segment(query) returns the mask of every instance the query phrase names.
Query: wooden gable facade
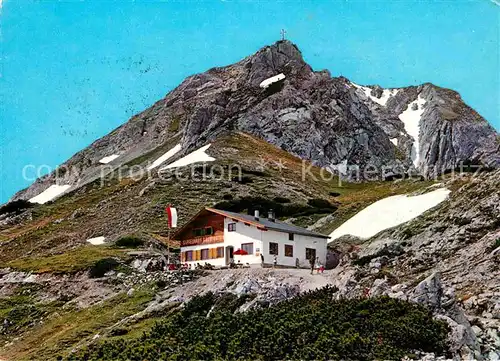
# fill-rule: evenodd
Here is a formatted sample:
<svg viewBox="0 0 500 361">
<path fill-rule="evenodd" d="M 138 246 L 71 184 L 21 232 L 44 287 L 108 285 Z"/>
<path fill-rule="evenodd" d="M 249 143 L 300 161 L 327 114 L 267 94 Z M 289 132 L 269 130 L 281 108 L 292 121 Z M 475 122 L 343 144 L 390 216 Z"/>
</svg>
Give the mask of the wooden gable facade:
<svg viewBox="0 0 500 361">
<path fill-rule="evenodd" d="M 189 246 L 211 244 L 224 242 L 224 216 L 209 211 L 205 209 L 198 213 L 195 217 L 174 235 L 174 239 L 180 242 L 180 247 Z"/>
</svg>

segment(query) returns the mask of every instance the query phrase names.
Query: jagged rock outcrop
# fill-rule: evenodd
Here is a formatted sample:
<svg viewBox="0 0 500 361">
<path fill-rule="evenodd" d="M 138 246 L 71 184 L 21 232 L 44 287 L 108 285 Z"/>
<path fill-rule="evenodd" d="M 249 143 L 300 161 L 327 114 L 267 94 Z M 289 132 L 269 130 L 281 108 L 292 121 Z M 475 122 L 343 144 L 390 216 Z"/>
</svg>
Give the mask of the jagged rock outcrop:
<svg viewBox="0 0 500 361">
<path fill-rule="evenodd" d="M 500 358 L 500 290 L 498 281 L 500 277 L 499 259 L 500 231 L 500 170 L 475 177 L 459 178 L 442 184 L 454 189 L 449 199 L 434 209 L 400 226 L 381 232 L 360 246 L 355 253 L 342 255 L 349 261 L 339 264 L 339 277 L 337 283 L 340 297 L 378 296 L 383 295 L 424 304 L 439 318 L 447 322 L 451 330 L 450 338 L 451 350 L 457 359 L 487 360 Z"/>
<path fill-rule="evenodd" d="M 279 41 L 232 65 L 211 69 L 204 73 L 190 76 L 164 98 L 123 125 L 75 155 L 62 165 L 62 171 L 40 178 L 31 186 L 15 195 L 13 199 L 28 199 L 38 194 L 56 182 L 72 185 L 72 190 L 97 178 L 114 168 L 128 163 L 140 157 L 142 164 L 153 161 L 153 154 L 161 150 L 166 151 L 179 142 L 183 149 L 171 161 L 212 140 L 228 130 L 240 130 L 257 136 L 319 166 L 343 170 L 339 164 L 364 168 L 368 165 L 376 168 L 378 178 L 394 173 L 404 173 L 416 169 L 428 176 L 458 167 L 461 163 L 487 165 L 493 167 L 500 165 L 500 142 L 497 133 L 482 117 L 464 103 L 456 92 L 429 84 L 397 89 L 383 89 L 377 86 L 363 87 L 355 84 L 343 77 L 332 77 L 328 71 L 315 71 L 304 61 L 298 48 L 289 41 Z M 265 89 L 259 87 L 260 82 L 279 73 L 285 74 L 285 79 Z M 113 154 L 120 155 L 108 165 L 101 165 L 98 160 Z"/>
</svg>

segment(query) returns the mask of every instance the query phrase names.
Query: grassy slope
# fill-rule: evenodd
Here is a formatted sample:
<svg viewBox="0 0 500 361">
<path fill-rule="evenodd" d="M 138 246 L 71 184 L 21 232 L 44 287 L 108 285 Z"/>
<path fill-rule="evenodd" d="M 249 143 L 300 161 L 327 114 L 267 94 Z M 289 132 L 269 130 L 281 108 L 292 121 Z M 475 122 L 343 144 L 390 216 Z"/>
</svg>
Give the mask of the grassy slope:
<svg viewBox="0 0 500 361">
<path fill-rule="evenodd" d="M 49 316 L 44 318 L 43 322 L 39 322 L 33 325 L 14 343 L 0 352 L 5 357 L 11 360 L 46 360 L 55 359 L 57 355 L 67 355 L 74 347 L 91 340 L 95 335 L 103 332 L 105 328 L 113 326 L 117 322 L 128 316 L 143 310 L 154 297 L 154 292 L 150 284 L 136 291 L 130 297 L 123 293 L 92 307 L 84 309 L 67 309 L 53 307 L 47 311 L 48 306 L 41 306 L 29 297 L 18 301 L 16 308 L 36 307 L 46 312 Z M 0 310 L 0 315 L 8 310 Z"/>
<path fill-rule="evenodd" d="M 320 178 L 320 169 L 316 167 L 310 168 L 315 177 L 302 178 L 303 161 L 263 141 L 241 133 L 224 136 L 215 141 L 208 152 L 218 160 L 210 164 L 225 169 L 236 163 L 243 169 L 243 174 L 250 182 L 242 183 L 227 178 L 181 181 L 168 177 L 137 180 L 109 177 L 102 186 L 96 181 L 49 204 L 34 206 L 31 219 L 24 220 L 13 226 L 0 228 L 0 268 L 6 266 L 25 271 L 61 273 L 75 272 L 86 269 L 100 259 L 110 257 L 125 257 L 125 251 L 104 246 L 91 246 L 84 241 L 88 238 L 103 235 L 112 240 L 124 235 L 134 234 L 146 239 L 165 240 L 166 219 L 163 211 L 165 204 L 172 203 L 178 207 L 181 225 L 202 207 L 211 206 L 221 201 L 229 194 L 235 198 L 247 196 L 269 198 L 284 197 L 297 204 L 306 204 L 308 199 L 317 198 L 325 199 L 338 206 L 334 221 L 324 226 L 322 232 L 327 233 L 367 205 L 386 196 L 416 191 L 428 186 L 429 182 L 412 181 L 394 182 L 378 182 L 358 184 L 341 182 L 335 177 L 325 180 Z M 7 350 L 10 359 L 30 359 L 36 356 L 45 359 L 58 353 L 66 353 L 81 340 L 88 340 L 102 328 L 109 326 L 125 316 L 141 310 L 154 294 L 142 291 L 131 298 L 122 295 L 111 301 L 83 310 L 56 310 L 50 305 L 42 307 L 42 311 L 52 315 L 43 324 L 35 327 Z M 155 319 L 146 319 L 132 326 L 125 338 L 137 335 L 152 325 Z M 315 214 L 295 220 L 302 225 L 308 225 L 326 214 Z M 34 300 L 18 299 L 19 304 L 33 304 Z M 137 165 L 149 160 L 144 157 L 131 162 Z M 139 192 L 149 185 L 149 190 L 139 197 Z M 341 194 L 333 198 L 331 192 Z M 285 168 L 277 167 L 280 162 Z"/>
<path fill-rule="evenodd" d="M 40 273 L 74 273 L 88 269 L 94 264 L 96 260 L 113 257 L 113 258 L 126 259 L 126 249 L 117 249 L 105 246 L 95 246 L 89 245 L 65 251 L 66 252 L 45 257 L 37 255 L 25 257 L 13 260 L 7 263 L 8 266 L 21 271 Z"/>
<path fill-rule="evenodd" d="M 263 141 L 241 133 L 224 136 L 216 140 L 208 152 L 218 160 L 210 166 L 224 167 L 226 171 L 231 164 L 242 166 L 243 174 L 250 182 L 245 184 L 228 179 L 227 175 L 222 179 L 190 179 L 183 181 L 165 176 L 160 179 L 155 175 L 150 179 L 135 180 L 128 178 L 119 180 L 116 176 L 106 179 L 103 187 L 98 180 L 49 204 L 36 206 L 32 211 L 32 219 L 23 221 L 16 225 L 0 229 L 0 267 L 8 265 L 27 270 L 31 264 L 37 269 L 37 262 L 33 263 L 33 258 L 67 253 L 70 261 L 79 248 L 88 246 L 85 240 L 91 237 L 105 235 L 109 241 L 124 235 L 138 234 L 147 239 L 164 239 L 166 221 L 163 209 L 170 202 L 178 207 L 181 224 L 186 221 L 202 207 L 211 206 L 223 200 L 228 194 L 235 198 L 246 196 L 267 198 L 284 197 L 297 204 L 306 204 L 307 200 L 313 198 L 325 199 L 339 207 L 334 222 L 326 225 L 321 231 L 328 233 L 358 211 L 373 202 L 386 196 L 414 191 L 429 185 L 429 182 L 411 181 L 350 184 L 345 182 L 339 183 L 338 178 L 321 180 L 319 167 L 312 167 L 311 172 L 315 175 L 302 180 L 303 161 L 290 154 Z M 300 225 L 309 225 L 325 214 L 317 214 L 305 219 L 298 220 Z M 87 261 L 97 260 L 102 256 L 97 252 L 89 252 Z M 149 185 L 149 190 L 139 197 L 140 191 Z M 330 192 L 340 193 L 339 197 L 331 197 Z M 279 169 L 277 163 L 283 164 L 285 168 Z"/>
</svg>

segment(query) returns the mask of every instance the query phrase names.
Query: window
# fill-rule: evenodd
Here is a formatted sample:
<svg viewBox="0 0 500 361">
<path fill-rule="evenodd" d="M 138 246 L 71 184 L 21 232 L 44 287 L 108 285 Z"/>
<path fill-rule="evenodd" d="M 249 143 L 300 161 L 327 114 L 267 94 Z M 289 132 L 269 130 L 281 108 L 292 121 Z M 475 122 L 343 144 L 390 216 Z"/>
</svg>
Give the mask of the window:
<svg viewBox="0 0 500 361">
<path fill-rule="evenodd" d="M 209 259 L 209 250 L 208 248 L 206 249 L 202 249 L 201 252 L 201 260 L 205 260 Z"/>
<path fill-rule="evenodd" d="M 253 243 L 244 243 L 246 244 L 241 244 L 241 248 L 242 250 L 247 252 L 249 255 L 252 254 L 253 254 Z"/>
<path fill-rule="evenodd" d="M 293 245 L 285 245 L 285 256 L 288 257 L 293 257 Z"/>
<path fill-rule="evenodd" d="M 222 247 L 217 247 L 216 254 L 216 258 L 223 258 L 224 256 L 224 248 Z"/>
<path fill-rule="evenodd" d="M 272 255 L 278 255 L 278 243 L 276 243 L 270 242 L 269 245 L 269 253 Z"/>
<path fill-rule="evenodd" d="M 186 251 L 185 254 L 185 260 L 188 261 L 192 261 L 193 259 L 193 251 Z"/>
<path fill-rule="evenodd" d="M 289 241 L 293 241 L 294 239 L 294 234 L 293 233 L 289 233 L 289 238 L 288 236 Z"/>
<path fill-rule="evenodd" d="M 228 226 L 228 232 L 231 232 L 236 230 L 236 223 L 229 223 Z"/>
<path fill-rule="evenodd" d="M 316 258 L 316 249 L 306 248 L 306 259 L 309 260 L 312 258 L 315 260 Z"/>
<path fill-rule="evenodd" d="M 199 237 L 213 235 L 214 231 L 213 232 L 213 227 L 208 227 L 204 228 L 199 228 L 193 229 L 193 234 L 195 237 Z"/>
</svg>

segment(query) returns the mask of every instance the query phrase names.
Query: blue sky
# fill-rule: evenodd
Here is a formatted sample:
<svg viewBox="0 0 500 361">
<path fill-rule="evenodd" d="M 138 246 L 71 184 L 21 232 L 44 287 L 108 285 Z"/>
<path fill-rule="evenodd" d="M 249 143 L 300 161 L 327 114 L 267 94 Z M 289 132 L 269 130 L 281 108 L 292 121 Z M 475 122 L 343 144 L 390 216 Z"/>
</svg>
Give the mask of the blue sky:
<svg viewBox="0 0 500 361">
<path fill-rule="evenodd" d="M 342 75 L 360 84 L 379 84 L 384 87 L 397 87 L 430 82 L 459 91 L 467 102 L 500 130 L 500 6 L 491 0 L 453 1 L 376 1 L 231 1 L 133 1 L 79 0 L 53 1 L 3 0 L 0 18 L 1 33 L 0 124 L 0 203 L 5 202 L 16 191 L 29 185 L 30 181 L 23 179 L 23 167 L 28 164 L 56 166 L 81 149 L 126 121 L 129 117 L 163 97 L 187 76 L 213 67 L 230 64 L 279 39 L 280 28 L 286 28 L 289 38 L 299 46 L 305 58 L 316 70 L 327 69 L 335 76 Z"/>
</svg>

